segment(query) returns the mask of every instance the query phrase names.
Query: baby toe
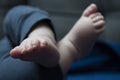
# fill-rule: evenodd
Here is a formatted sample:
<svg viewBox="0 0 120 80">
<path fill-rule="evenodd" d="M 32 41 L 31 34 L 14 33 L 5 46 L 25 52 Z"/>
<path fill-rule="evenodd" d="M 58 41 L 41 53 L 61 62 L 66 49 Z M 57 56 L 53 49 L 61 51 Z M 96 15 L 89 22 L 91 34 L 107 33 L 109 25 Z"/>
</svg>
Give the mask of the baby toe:
<svg viewBox="0 0 120 80">
<path fill-rule="evenodd" d="M 97 16 L 92 19 L 93 23 L 97 23 L 97 22 L 105 20 L 104 19 L 104 17 L 102 16 Z"/>
<path fill-rule="evenodd" d="M 97 10 L 97 6 L 95 4 L 91 4 L 91 5 L 87 7 L 83 13 L 83 16 L 87 16 L 87 17 L 91 14 L 95 13 Z"/>
<path fill-rule="evenodd" d="M 43 48 L 48 46 L 48 43 L 45 39 L 41 39 L 41 44 L 39 45 Z"/>
<path fill-rule="evenodd" d="M 20 48 L 21 47 L 17 46 L 15 48 L 10 51 L 10 56 L 14 58 L 19 58 L 20 56 L 20 51 L 21 53 Z"/>
<path fill-rule="evenodd" d="M 34 51 L 38 50 L 40 42 L 40 41 L 36 39 L 37 40 L 32 40 L 30 44 L 31 48 L 29 48 L 33 51 Z"/>
<path fill-rule="evenodd" d="M 101 29 L 104 27 L 105 21 L 104 20 L 101 20 L 97 21 L 95 24 L 94 22 L 95 29 L 98 29 L 96 30 Z"/>
<path fill-rule="evenodd" d="M 94 13 L 90 15 L 89 14 L 89 18 L 93 19 L 94 18 L 101 15 L 101 13 L 99 12 L 95 12 L 97 13 Z"/>
</svg>

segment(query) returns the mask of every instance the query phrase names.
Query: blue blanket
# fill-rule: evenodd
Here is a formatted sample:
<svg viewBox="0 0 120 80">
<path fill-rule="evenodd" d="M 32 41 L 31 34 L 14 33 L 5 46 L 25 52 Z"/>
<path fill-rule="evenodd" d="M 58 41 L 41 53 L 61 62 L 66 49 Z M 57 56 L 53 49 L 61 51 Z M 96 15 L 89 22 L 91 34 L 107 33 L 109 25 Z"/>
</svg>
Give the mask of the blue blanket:
<svg viewBox="0 0 120 80">
<path fill-rule="evenodd" d="M 106 41 L 107 42 L 103 41 L 97 41 L 93 49 L 88 56 L 84 58 L 79 60 L 73 64 L 69 72 L 68 73 L 68 77 L 67 75 L 68 80 L 114 80 L 112 79 L 116 80 L 120 80 L 120 43 L 117 43 Z"/>
</svg>

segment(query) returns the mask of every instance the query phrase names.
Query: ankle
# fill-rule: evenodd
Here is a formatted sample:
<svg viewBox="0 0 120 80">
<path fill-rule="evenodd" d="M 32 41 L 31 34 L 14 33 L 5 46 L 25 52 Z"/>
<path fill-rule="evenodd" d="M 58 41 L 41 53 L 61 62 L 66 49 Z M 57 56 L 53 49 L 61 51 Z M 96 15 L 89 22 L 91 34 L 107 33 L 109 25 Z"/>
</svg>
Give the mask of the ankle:
<svg viewBox="0 0 120 80">
<path fill-rule="evenodd" d="M 65 44 L 64 45 L 67 49 L 69 53 L 69 56 L 70 54 L 72 58 L 71 58 L 74 62 L 78 57 L 79 56 L 78 52 L 79 54 L 78 50 L 73 42 L 74 41 L 72 41 L 69 39 L 66 38 L 62 40 L 63 43 L 61 44 Z"/>
<path fill-rule="evenodd" d="M 55 37 L 54 34 L 51 29 L 47 26 L 40 26 L 36 27 L 36 28 L 32 30 L 28 36 L 29 37 L 40 37 L 49 39 L 55 43 L 56 43 Z"/>
</svg>

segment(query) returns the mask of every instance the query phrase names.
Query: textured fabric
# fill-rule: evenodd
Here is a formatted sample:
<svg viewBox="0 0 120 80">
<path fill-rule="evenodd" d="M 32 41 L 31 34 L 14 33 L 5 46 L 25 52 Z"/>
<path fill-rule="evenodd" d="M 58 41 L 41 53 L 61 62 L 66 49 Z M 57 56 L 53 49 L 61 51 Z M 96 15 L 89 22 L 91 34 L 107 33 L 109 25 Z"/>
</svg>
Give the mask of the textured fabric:
<svg viewBox="0 0 120 80">
<path fill-rule="evenodd" d="M 78 62 L 73 63 L 73 64 L 69 72 L 67 77 L 68 79 L 69 80 L 115 80 L 113 79 L 118 80 L 120 80 L 120 43 L 107 42 L 103 41 L 98 41 L 95 45 L 93 49 L 89 55 L 89 56 L 86 57 L 86 58 L 76 61 Z"/>
<path fill-rule="evenodd" d="M 48 24 L 49 22 L 51 26 L 50 20 L 47 13 L 46 12 L 39 9 L 27 6 L 18 6 L 9 11 L 9 12 L 6 17 L 3 26 L 4 24 L 4 28 L 6 36 L 0 41 L 0 80 L 51 80 L 62 80 L 62 73 L 60 68 L 58 64 L 55 68 L 47 68 L 40 65 L 34 62 L 23 61 L 19 59 L 13 59 L 11 56 L 10 58 L 9 52 L 14 46 L 19 45 L 22 40 L 26 37 L 30 30 L 36 23 L 41 21 L 44 20 L 48 21 Z"/>
<path fill-rule="evenodd" d="M 20 6 L 16 7 L 11 10 L 10 11 L 6 17 L 3 25 L 4 27 L 5 36 L 6 34 L 7 36 L 11 42 L 15 42 L 11 44 L 14 46 L 19 45 L 19 44 L 26 36 L 30 30 L 32 26 L 33 26 L 38 22 L 41 20 L 46 20 L 47 18 L 49 24 L 50 23 L 52 26 L 52 22 L 51 24 L 50 21 L 48 17 L 48 14 L 44 11 L 41 10 L 37 8 L 35 8 L 28 6 Z"/>
<path fill-rule="evenodd" d="M 0 0 L 0 40 L 4 35 L 3 31 L 3 27 L 2 24 L 3 26 L 3 21 L 5 16 L 9 9 L 10 9 L 14 6 L 22 4 L 26 4 L 27 2 L 27 0 Z"/>
<path fill-rule="evenodd" d="M 111 72 L 103 72 L 105 73 L 97 72 L 93 72 L 95 73 L 90 73 L 80 74 L 72 75 L 67 78 L 67 80 L 120 80 L 120 73 L 115 72 L 117 73 Z"/>
</svg>

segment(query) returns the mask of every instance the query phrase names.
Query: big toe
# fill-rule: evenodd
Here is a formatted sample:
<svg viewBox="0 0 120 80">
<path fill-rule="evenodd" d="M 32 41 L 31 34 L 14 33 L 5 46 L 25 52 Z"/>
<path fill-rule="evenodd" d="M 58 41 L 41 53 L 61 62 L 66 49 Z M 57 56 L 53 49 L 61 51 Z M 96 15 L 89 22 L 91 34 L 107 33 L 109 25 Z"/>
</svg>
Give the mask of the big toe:
<svg viewBox="0 0 120 80">
<path fill-rule="evenodd" d="M 97 10 L 97 6 L 94 4 L 92 4 L 86 8 L 83 13 L 83 16 L 88 16 L 93 13 L 95 13 Z"/>
<path fill-rule="evenodd" d="M 16 58 L 20 57 L 20 49 L 18 45 L 17 47 L 16 47 L 10 51 L 10 56 L 14 58 Z"/>
</svg>

